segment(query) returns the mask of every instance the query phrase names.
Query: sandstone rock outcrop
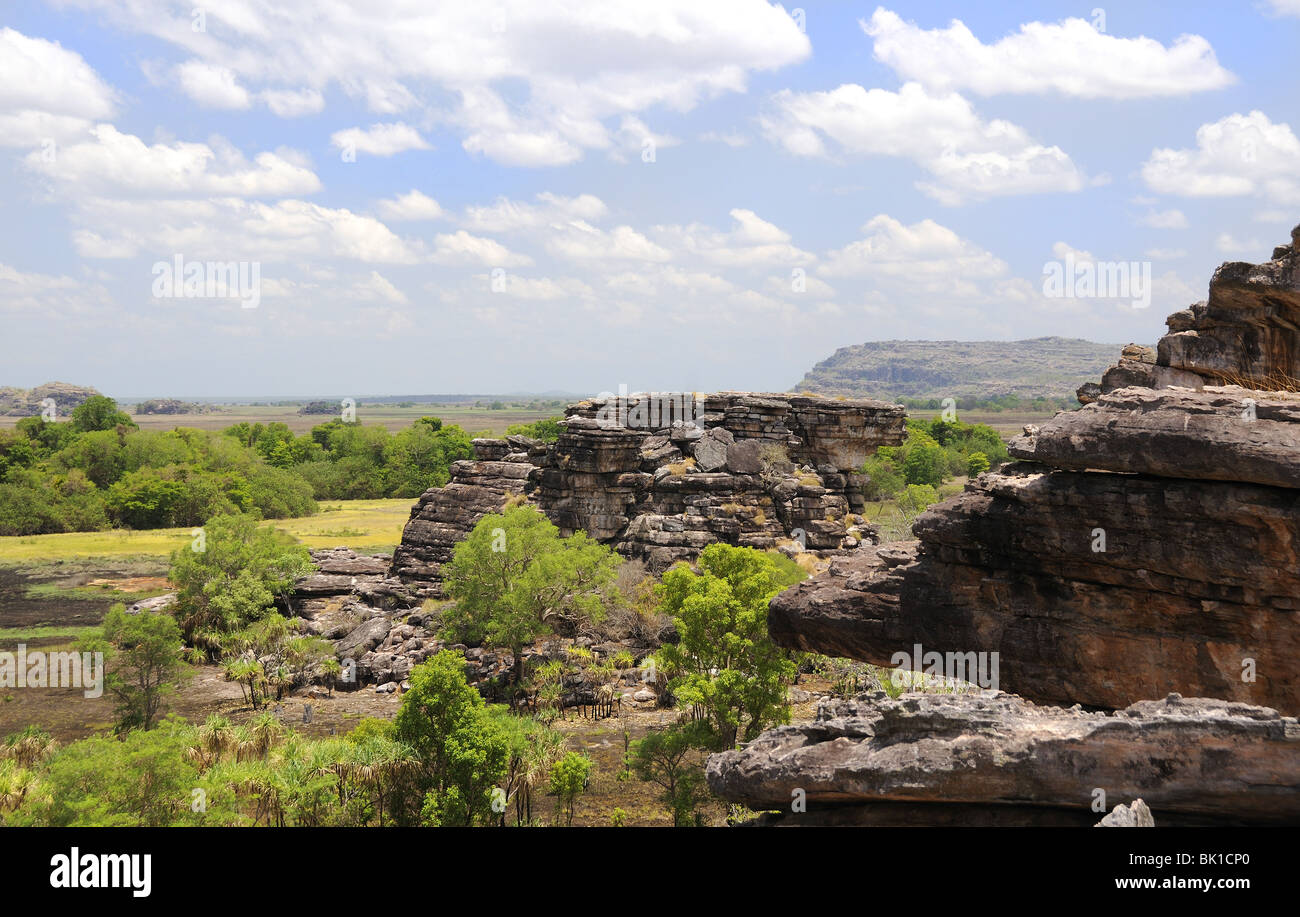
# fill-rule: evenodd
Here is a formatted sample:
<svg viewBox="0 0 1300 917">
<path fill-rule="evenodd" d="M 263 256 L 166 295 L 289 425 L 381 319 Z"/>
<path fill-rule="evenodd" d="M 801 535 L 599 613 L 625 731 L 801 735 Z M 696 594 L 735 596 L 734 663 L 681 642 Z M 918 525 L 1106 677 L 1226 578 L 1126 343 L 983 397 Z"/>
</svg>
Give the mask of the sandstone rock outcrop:
<svg viewBox="0 0 1300 917">
<path fill-rule="evenodd" d="M 1080 388 L 1081 411 L 1063 413 L 1011 442 L 1012 463 L 971 481 L 962 494 L 930 508 L 912 527 L 917 540 L 873 547 L 833 559 L 825 572 L 776 596 L 769 610 L 769 631 L 783 645 L 887 665 L 951 674 L 952 663 L 997 658 L 993 685 L 1052 708 L 994 691 L 957 695 L 862 696 L 824 707 L 813 725 L 772 729 L 742 750 L 711 757 L 708 781 L 722 797 L 756 807 L 789 809 L 794 790 L 806 792 L 808 812 L 777 817 L 786 824 L 1095 824 L 1095 789 L 1124 805 L 1140 797 L 1168 824 L 1270 824 L 1300 820 L 1300 542 L 1300 260 L 1300 230 L 1263 265 L 1225 264 L 1214 275 L 1208 301 L 1170 317 L 1168 334 L 1154 350 L 1130 344 L 1099 384 Z M 1140 823 L 1136 803 L 1103 823 Z M 1080 704 L 1117 711 L 1084 712 Z"/>
<path fill-rule="evenodd" d="M 1197 311 L 1197 332 L 1216 339 L 1215 358 L 1166 362 L 1165 353 L 1191 353 L 1192 344 L 1162 345 L 1153 363 L 1150 351 L 1126 347 L 1124 363 L 1197 373 L 1197 387 L 1124 388 L 1102 393 L 1079 411 L 1065 412 L 1013 441 L 1010 452 L 1023 460 L 977 478 L 960 494 L 920 516 L 912 529 L 917 540 L 834 560 L 827 572 L 776 597 L 768 616 L 773 637 L 781 644 L 885 665 L 917 644 L 941 653 L 999 653 L 1001 688 L 1044 703 L 1080 703 L 1113 709 L 1170 692 L 1236 700 L 1300 714 L 1300 394 L 1209 384 L 1227 375 L 1261 383 L 1295 373 L 1290 361 L 1300 301 L 1300 274 L 1294 249 L 1286 246 L 1275 260 L 1261 266 L 1223 265 L 1211 286 L 1210 306 Z"/>
<path fill-rule="evenodd" d="M 524 437 L 475 440 L 476 459 L 454 463 L 449 485 L 426 492 L 415 506 L 390 571 L 420 597 L 440 595 L 440 570 L 455 546 L 484 514 L 498 512 L 511 497 L 526 496 L 566 534 L 581 530 L 660 571 L 678 560 L 694 558 L 704 546 L 718 541 L 767 549 L 797 541 L 799 547 L 832 554 L 875 541 L 874 531 L 861 519 L 860 466 L 878 447 L 902 442 L 905 416 L 902 407 L 872 400 L 843 400 L 804 395 L 729 392 L 703 396 L 686 393 L 656 393 L 587 400 L 568 408 L 558 441 L 547 445 Z"/>
<path fill-rule="evenodd" d="M 1126 348 L 1120 362 L 1103 376 L 1103 391 L 1135 385 L 1158 388 L 1173 385 L 1195 388 L 1202 384 L 1241 384 L 1257 390 L 1300 389 L 1300 225 L 1292 230 L 1290 244 L 1276 247 L 1270 260 L 1261 264 L 1231 262 L 1220 265 L 1211 279 L 1208 299 L 1171 315 L 1167 320 L 1169 332 L 1159 341 L 1153 358 L 1137 355 Z"/>
<path fill-rule="evenodd" d="M 1058 414 L 1051 423 L 1011 441 L 1009 451 L 1013 457 L 1065 469 L 1089 469 L 1191 479 L 1246 482 L 1288 488 L 1300 487 L 1300 392 L 1261 392 L 1235 386 L 1211 387 L 1196 391 L 1180 388 L 1124 388 L 1101 396 L 1080 410 Z"/>
<path fill-rule="evenodd" d="M 1155 827 L 1154 817 L 1143 799 L 1138 799 L 1127 805 L 1118 805 L 1097 823 L 1094 827 Z"/>
<path fill-rule="evenodd" d="M 502 460 L 483 456 L 504 456 L 505 441 L 497 440 L 475 440 L 476 459 L 454 462 L 451 467 L 451 480 L 445 487 L 428 489 L 417 501 L 403 533 L 403 538 L 392 558 L 391 573 L 402 580 L 424 586 L 427 593 L 437 595 L 440 566 L 450 560 L 454 547 L 483 515 L 499 512 L 508 497 L 532 491 L 528 481 L 534 467 L 525 460 Z"/>
<path fill-rule="evenodd" d="M 1019 465 L 979 477 L 961 495 L 929 509 L 913 526 L 918 539 L 835 559 L 828 571 L 779 595 L 772 603 L 768 623 L 774 639 L 782 645 L 886 665 L 916 644 L 941 653 L 998 653 L 1000 687 L 1044 703 L 1081 703 L 1112 708 L 1173 691 L 1245 701 L 1300 712 L 1300 562 L 1300 489 L 1104 473 L 1052 471 L 1042 466 Z"/>
<path fill-rule="evenodd" d="M 1107 801 L 1141 800 L 1161 814 L 1161 824 L 1294 824 L 1300 817 L 1300 722 L 1269 709 L 1219 700 L 1170 696 L 1163 700 L 1139 702 L 1113 714 L 1036 706 L 1010 695 L 906 695 L 893 701 L 881 693 L 821 705 L 814 723 L 770 729 L 744 749 L 711 756 L 706 775 L 714 793 L 756 809 L 780 809 L 782 822 L 809 824 L 1094 824 L 1099 789 Z M 793 813 L 791 803 L 800 789 L 806 797 L 806 812 Z"/>
<path fill-rule="evenodd" d="M 0 415 L 11 416 L 39 416 L 52 403 L 59 419 L 63 419 L 81 404 L 90 398 L 102 394 L 94 388 L 59 382 L 49 382 L 28 390 L 11 387 L 0 387 Z"/>
</svg>

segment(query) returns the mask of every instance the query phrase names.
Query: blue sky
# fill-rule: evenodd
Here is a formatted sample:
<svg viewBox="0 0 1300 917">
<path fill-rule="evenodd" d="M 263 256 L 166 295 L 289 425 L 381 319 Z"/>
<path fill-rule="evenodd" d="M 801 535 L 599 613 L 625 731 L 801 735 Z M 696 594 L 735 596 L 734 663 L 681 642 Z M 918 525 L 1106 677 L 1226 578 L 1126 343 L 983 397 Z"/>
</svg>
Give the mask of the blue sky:
<svg viewBox="0 0 1300 917">
<path fill-rule="evenodd" d="M 73 0 L 4 10 L 0 22 L 0 260 L 0 384 L 85 383 L 117 395 L 354 395 L 449 392 L 785 389 L 838 346 L 884 339 L 1015 339 L 1052 334 L 1118 343 L 1156 340 L 1168 313 L 1203 297 L 1210 272 L 1224 260 L 1262 261 L 1300 219 L 1300 114 L 1293 55 L 1300 44 L 1300 1 L 1095 7 L 1062 4 L 806 3 L 799 11 L 753 0 L 497 4 L 229 2 L 196 9 L 196 2 Z M 1125 297 L 1054 298 L 1043 293 L 1046 262 L 1150 264 L 1150 305 Z M 179 257 L 189 264 L 256 262 L 260 281 L 254 309 L 229 296 L 158 297 L 156 266 Z"/>
</svg>

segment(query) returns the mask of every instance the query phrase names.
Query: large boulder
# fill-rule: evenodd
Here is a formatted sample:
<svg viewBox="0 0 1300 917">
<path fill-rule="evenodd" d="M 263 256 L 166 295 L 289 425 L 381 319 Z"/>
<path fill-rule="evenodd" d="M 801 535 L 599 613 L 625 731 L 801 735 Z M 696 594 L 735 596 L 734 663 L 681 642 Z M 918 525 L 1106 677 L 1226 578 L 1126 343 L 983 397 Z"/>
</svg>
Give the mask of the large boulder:
<svg viewBox="0 0 1300 917">
<path fill-rule="evenodd" d="M 893 700 L 880 693 L 822 705 L 814 722 L 771 729 L 741 750 L 711 755 L 705 772 L 711 789 L 725 800 L 760 810 L 779 809 L 788 823 L 894 824 L 1015 823 L 1094 824 L 1097 801 L 1142 799 L 1161 814 L 1162 824 L 1294 824 L 1300 817 L 1300 723 L 1269 709 L 1219 700 L 1171 696 L 1161 701 L 1142 701 L 1114 714 L 1035 706 L 1012 695 L 909 694 Z M 806 802 L 806 812 L 791 811 L 794 800 Z"/>
<path fill-rule="evenodd" d="M 1138 799 L 1127 805 L 1120 804 L 1098 822 L 1094 827 L 1155 827 L 1153 815 L 1143 799 Z"/>
<path fill-rule="evenodd" d="M 1259 264 L 1232 262 L 1221 265 L 1210 280 L 1208 300 L 1172 314 L 1167 320 L 1168 332 L 1158 343 L 1154 361 L 1126 352 L 1117 365 L 1103 376 L 1103 391 L 1135 385 L 1154 387 L 1236 383 L 1259 389 L 1294 389 L 1300 381 L 1300 225 L 1291 231 L 1291 243 L 1275 248 L 1269 261 Z"/>
<path fill-rule="evenodd" d="M 1248 482 L 1288 488 L 1300 488 L 1300 393 L 1254 391 L 1234 386 L 1205 388 L 1201 390 L 1126 388 L 1106 394 L 1079 410 L 1059 413 L 1051 421 L 1010 442 L 1010 454 L 1015 457 L 1065 469 L 1091 469 L 1192 479 Z"/>
<path fill-rule="evenodd" d="M 1300 365 L 1300 256 L 1292 242 L 1263 265 L 1226 264 L 1214 275 L 1209 302 L 1170 317 L 1171 332 L 1155 351 L 1135 345 L 1123 349 L 1120 374 L 1145 384 L 1111 390 L 1115 373 L 1081 397 L 1090 404 L 1027 430 L 1009 446 L 1018 462 L 979 476 L 960 494 L 931 508 L 912 525 L 917 540 L 833 561 L 826 572 L 775 597 L 769 610 L 769 631 L 781 645 L 887 665 L 917 645 L 942 653 L 998 654 L 1001 687 L 1045 703 L 1082 703 L 1111 709 L 1168 692 L 1232 699 L 1300 714 L 1300 443 Z M 1192 386 L 1167 387 L 1179 372 L 1195 377 Z M 1250 388 L 1215 384 L 1225 378 L 1249 383 Z"/>
<path fill-rule="evenodd" d="M 695 442 L 692 452 L 698 468 L 704 472 L 720 471 L 727 463 L 728 447 L 734 443 L 734 436 L 724 428 L 715 428 L 709 430 L 704 436 Z"/>
<path fill-rule="evenodd" d="M 376 648 L 387 638 L 392 627 L 392 621 L 385 616 L 375 616 L 359 624 L 345 636 L 334 642 L 336 654 L 340 659 L 355 659 Z"/>
<path fill-rule="evenodd" d="M 887 665 L 917 644 L 940 653 L 998 653 L 1000 687 L 1040 702 L 1122 707 L 1134 701 L 1171 692 L 1234 699 L 1300 714 L 1300 489 L 1110 473 L 1051 471 L 1041 466 L 1011 465 L 1001 474 L 982 474 L 961 494 L 931 508 L 913 524 L 917 541 L 861 550 L 833 561 L 827 571 L 776 596 L 769 609 L 769 630 L 778 645 Z"/>
</svg>

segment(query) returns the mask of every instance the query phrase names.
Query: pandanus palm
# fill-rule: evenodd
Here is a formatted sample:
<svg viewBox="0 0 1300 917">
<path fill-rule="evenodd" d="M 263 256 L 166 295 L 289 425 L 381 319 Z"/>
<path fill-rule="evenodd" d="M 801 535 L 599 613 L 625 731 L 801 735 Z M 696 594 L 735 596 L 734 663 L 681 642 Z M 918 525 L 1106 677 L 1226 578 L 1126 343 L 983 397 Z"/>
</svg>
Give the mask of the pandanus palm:
<svg viewBox="0 0 1300 917">
<path fill-rule="evenodd" d="M 521 774 L 519 800 L 516 804 L 517 821 L 524 824 L 531 823 L 531 798 L 533 788 L 548 779 L 552 767 L 563 755 L 565 751 L 564 734 L 549 728 L 542 728 L 530 735 Z"/>
<path fill-rule="evenodd" d="M 272 769 L 262 761 L 241 761 L 224 764 L 217 777 L 233 791 L 238 799 L 251 807 L 250 817 L 255 825 L 264 823 L 271 825 L 279 805 L 279 793 Z"/>
<path fill-rule="evenodd" d="M 373 737 L 353 745 L 348 756 L 351 764 L 350 775 L 359 785 L 368 798 L 374 799 L 380 826 L 385 824 L 385 806 L 386 792 L 416 763 L 413 754 L 403 745 L 388 739 Z"/>
<path fill-rule="evenodd" d="M 39 763 L 55 749 L 55 743 L 51 735 L 38 727 L 30 724 L 20 732 L 9 737 L 3 750 L 4 757 L 8 757 L 24 768 L 29 768 Z"/>
<path fill-rule="evenodd" d="M 265 758 L 274 744 L 279 740 L 284 731 L 284 727 L 272 713 L 263 713 L 253 719 L 251 725 L 251 732 L 252 752 L 261 758 Z"/>
<path fill-rule="evenodd" d="M 202 726 L 197 731 L 196 741 L 187 751 L 187 756 L 199 766 L 200 770 L 204 770 L 219 762 L 224 754 L 230 749 L 232 741 L 232 724 L 225 716 L 214 714 L 209 716 Z"/>
<path fill-rule="evenodd" d="M 39 783 L 38 779 L 32 771 L 11 760 L 0 762 L 0 812 L 8 813 L 14 811 L 20 807 Z"/>
</svg>

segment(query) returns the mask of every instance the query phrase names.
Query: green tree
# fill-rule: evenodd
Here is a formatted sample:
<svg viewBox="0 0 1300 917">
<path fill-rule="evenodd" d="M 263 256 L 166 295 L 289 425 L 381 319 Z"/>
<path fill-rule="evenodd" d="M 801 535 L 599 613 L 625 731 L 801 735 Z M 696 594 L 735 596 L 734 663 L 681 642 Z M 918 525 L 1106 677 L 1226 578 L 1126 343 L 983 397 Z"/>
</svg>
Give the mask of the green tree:
<svg viewBox="0 0 1300 917">
<path fill-rule="evenodd" d="M 62 470 L 77 469 L 83 471 L 99 488 L 106 488 L 119 479 L 126 470 L 125 442 L 130 438 L 120 434 L 114 429 L 104 431 L 94 431 L 76 436 L 51 458 L 50 464 L 53 468 Z"/>
<path fill-rule="evenodd" d="M 129 614 L 119 602 L 106 615 L 103 626 L 103 640 L 109 645 L 113 671 L 106 677 L 106 686 L 117 700 L 118 732 L 135 728 L 152 729 L 160 713 L 163 702 L 192 671 L 183 657 L 184 650 L 176 620 L 170 614 L 145 611 Z"/>
<path fill-rule="evenodd" d="M 552 765 L 549 777 L 549 791 L 556 796 L 556 812 L 557 822 L 562 821 L 566 827 L 572 825 L 577 798 L 584 792 L 587 786 L 592 768 L 592 762 L 587 756 L 574 751 L 570 751 Z"/>
<path fill-rule="evenodd" d="M 184 753 L 191 741 L 192 729 L 166 720 L 159 729 L 131 731 L 121 738 L 95 737 L 70 744 L 52 756 L 46 778 L 48 801 L 38 816 L 39 822 L 53 826 L 155 827 L 194 823 L 200 820 L 191 808 L 192 790 L 200 785 L 198 770 Z"/>
<path fill-rule="evenodd" d="M 901 508 L 912 514 L 921 513 L 940 499 L 937 491 L 932 485 L 925 485 L 909 484 L 898 498 L 898 503 Z"/>
<path fill-rule="evenodd" d="M 482 518 L 467 538 L 455 546 L 453 559 L 444 569 L 444 589 L 456 603 L 444 609 L 443 626 L 450 637 L 461 642 L 482 642 L 509 649 L 513 655 L 512 684 L 518 684 L 525 675 L 522 648 L 563 626 L 572 628 L 580 622 L 601 620 L 621 559 L 607 547 L 588 538 L 582 531 L 564 539 L 542 512 L 522 504 Z"/>
<path fill-rule="evenodd" d="M 44 534 L 80 530 L 93 530 L 107 527 L 107 521 L 102 494 L 80 471 L 70 471 L 65 475 L 52 475 L 33 468 L 12 468 L 0 486 L 0 535 Z"/>
<path fill-rule="evenodd" d="M 430 487 L 443 486 L 450 478 L 450 466 L 452 462 L 473 457 L 472 439 L 460 426 L 443 427 L 439 418 L 423 418 L 408 428 L 394 435 L 385 448 L 385 463 L 387 470 L 386 493 L 395 497 L 417 497 Z"/>
<path fill-rule="evenodd" d="M 694 823 L 696 810 L 703 799 L 704 774 L 698 748 L 708 744 L 711 736 L 697 723 L 673 725 L 661 730 L 653 730 L 633 745 L 631 766 L 640 780 L 656 784 L 661 790 L 661 800 L 672 812 L 674 827 L 689 827 Z"/>
<path fill-rule="evenodd" d="M 866 475 L 868 480 L 864 486 L 864 497 L 873 500 L 886 500 L 895 497 L 905 486 L 905 480 L 896 460 L 885 454 L 887 449 L 881 449 L 877 454 L 868 458 L 862 468 L 862 473 Z"/>
<path fill-rule="evenodd" d="M 38 450 L 38 454 L 42 456 L 51 454 L 60 450 L 77 435 L 69 423 L 62 423 L 46 420 L 39 415 L 20 419 L 15 425 L 15 430 L 34 444 Z"/>
<path fill-rule="evenodd" d="M 119 410 L 116 401 L 104 395 L 97 395 L 89 398 L 74 409 L 70 419 L 72 429 L 78 433 L 112 430 L 119 426 L 135 428 L 136 426 L 128 414 Z"/>
<path fill-rule="evenodd" d="M 717 543 L 706 547 L 697 562 L 701 573 L 695 574 L 688 566 L 678 565 L 665 574 L 659 589 L 664 611 L 674 618 L 680 642 L 662 646 L 657 656 L 670 679 L 669 686 L 681 705 L 702 708 L 718 748 L 733 747 L 739 733 L 748 741 L 768 726 L 787 721 L 790 713 L 784 696 L 797 667 L 772 641 L 767 630 L 767 604 L 782 588 L 778 572 L 769 557 L 760 551 Z"/>
<path fill-rule="evenodd" d="M 427 824 L 454 826 L 486 825 L 498 819 L 499 813 L 493 811 L 491 791 L 506 777 L 508 744 L 487 713 L 481 695 L 466 681 L 464 658 L 460 653 L 445 649 L 409 672 L 410 690 L 406 692 L 395 720 L 394 738 L 411 749 L 416 758 L 416 786 L 423 803 L 421 814 Z"/>
<path fill-rule="evenodd" d="M 557 416 L 528 423 L 510 425 L 506 430 L 506 435 L 522 435 L 548 442 L 555 442 L 564 428 L 560 424 L 563 416 Z"/>
<path fill-rule="evenodd" d="M 946 479 L 948 472 L 946 454 L 942 446 L 927 434 L 913 429 L 909 434 L 905 455 L 902 461 L 902 470 L 906 484 L 927 485 L 938 487 Z"/>
<path fill-rule="evenodd" d="M 255 518 L 245 515 L 227 515 L 208 520 L 200 537 L 173 553 L 169 578 L 177 587 L 177 615 L 185 641 L 207 651 L 211 658 L 220 657 L 224 636 L 268 614 L 277 598 L 285 603 L 295 581 L 314 570 L 306 549 L 294 543 L 290 537 L 260 524 Z"/>
<path fill-rule="evenodd" d="M 981 452 L 975 452 L 970 454 L 967 465 L 967 473 L 969 477 L 974 477 L 989 470 L 990 466 L 990 461 L 987 455 Z"/>
</svg>

